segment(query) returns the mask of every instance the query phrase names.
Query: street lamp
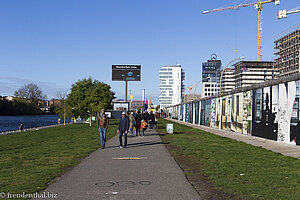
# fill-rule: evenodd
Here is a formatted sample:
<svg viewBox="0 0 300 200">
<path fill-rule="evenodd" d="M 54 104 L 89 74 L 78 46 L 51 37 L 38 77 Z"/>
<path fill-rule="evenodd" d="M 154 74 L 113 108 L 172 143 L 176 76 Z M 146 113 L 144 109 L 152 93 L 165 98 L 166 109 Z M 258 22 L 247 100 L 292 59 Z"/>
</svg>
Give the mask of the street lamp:
<svg viewBox="0 0 300 200">
<path fill-rule="evenodd" d="M 235 59 L 229 62 L 222 71 L 220 77 L 220 88 L 219 93 L 221 93 L 222 89 L 221 91 L 222 88 L 221 83 L 223 74 L 228 65 L 237 60 L 244 59 L 245 57 L 246 56 L 242 56 L 240 57 Z"/>
</svg>

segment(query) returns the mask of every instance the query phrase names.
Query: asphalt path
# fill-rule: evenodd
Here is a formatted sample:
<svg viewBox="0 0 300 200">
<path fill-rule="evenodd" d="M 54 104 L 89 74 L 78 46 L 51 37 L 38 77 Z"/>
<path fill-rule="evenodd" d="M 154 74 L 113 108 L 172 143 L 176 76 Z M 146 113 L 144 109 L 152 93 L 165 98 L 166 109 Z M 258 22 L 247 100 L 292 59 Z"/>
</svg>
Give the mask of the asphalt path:
<svg viewBox="0 0 300 200">
<path fill-rule="evenodd" d="M 81 163 L 69 170 L 62 176 L 57 178 L 56 182 L 48 186 L 45 192 L 51 194 L 57 194 L 56 199 L 64 199 L 81 200 L 85 199 L 118 200 L 183 200 L 197 200 L 201 198 L 192 185 L 187 180 L 183 172 L 171 155 L 168 152 L 155 130 L 146 130 L 146 137 L 128 137 L 128 148 L 118 149 L 119 142 L 116 136 L 108 141 L 105 149 L 99 149 L 83 159 Z"/>
</svg>

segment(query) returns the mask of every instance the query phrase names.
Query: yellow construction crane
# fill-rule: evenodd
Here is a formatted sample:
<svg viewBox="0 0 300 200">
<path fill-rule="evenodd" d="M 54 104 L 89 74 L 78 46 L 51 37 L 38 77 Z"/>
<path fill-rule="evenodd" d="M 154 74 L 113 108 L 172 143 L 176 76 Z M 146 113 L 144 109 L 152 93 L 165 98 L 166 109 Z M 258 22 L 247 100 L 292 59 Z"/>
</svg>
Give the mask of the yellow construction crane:
<svg viewBox="0 0 300 200">
<path fill-rule="evenodd" d="M 262 61 L 262 9 L 262 5 L 268 3 L 275 2 L 275 5 L 279 5 L 280 4 L 280 0 L 274 0 L 262 1 L 260 0 L 257 2 L 245 4 L 239 4 L 239 5 L 222 8 L 215 9 L 211 10 L 203 11 L 202 14 L 205 14 L 220 11 L 232 9 L 237 10 L 240 8 L 244 7 L 253 6 L 258 10 L 258 61 Z"/>
<path fill-rule="evenodd" d="M 192 85 L 187 87 L 187 88 L 189 91 L 189 95 L 191 95 L 191 91 L 195 86 L 195 84 Z"/>
</svg>

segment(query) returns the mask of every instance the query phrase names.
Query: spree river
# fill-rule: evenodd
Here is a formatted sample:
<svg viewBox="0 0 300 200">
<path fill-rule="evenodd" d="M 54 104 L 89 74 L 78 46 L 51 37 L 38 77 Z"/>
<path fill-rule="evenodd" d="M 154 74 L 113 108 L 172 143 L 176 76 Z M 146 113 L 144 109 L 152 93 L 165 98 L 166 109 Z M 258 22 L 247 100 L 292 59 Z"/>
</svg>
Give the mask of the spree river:
<svg viewBox="0 0 300 200">
<path fill-rule="evenodd" d="M 58 124 L 58 120 L 59 116 L 55 115 L 22 115 L 20 116 L 0 116 L 0 132 L 2 132 L 18 130 L 21 123 L 23 123 L 25 129 L 45 126 Z M 66 122 L 70 122 L 70 120 L 66 120 Z M 61 120 L 61 124 L 63 121 L 64 120 Z"/>
</svg>

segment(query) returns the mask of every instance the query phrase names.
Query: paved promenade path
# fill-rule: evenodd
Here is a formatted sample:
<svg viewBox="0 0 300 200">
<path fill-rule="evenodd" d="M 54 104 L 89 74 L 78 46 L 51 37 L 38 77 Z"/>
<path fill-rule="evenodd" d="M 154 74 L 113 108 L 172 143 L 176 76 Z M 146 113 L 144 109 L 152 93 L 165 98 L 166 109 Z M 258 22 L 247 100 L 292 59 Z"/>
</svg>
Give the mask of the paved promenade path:
<svg viewBox="0 0 300 200">
<path fill-rule="evenodd" d="M 287 144 L 268 139 L 264 139 L 264 138 L 247 135 L 230 131 L 222 130 L 205 126 L 192 124 L 183 122 L 178 120 L 170 119 L 165 118 L 168 120 L 181 124 L 188 126 L 205 131 L 211 133 L 224 137 L 226 137 L 249 144 L 260 147 L 270 150 L 274 152 L 280 153 L 286 156 L 288 156 L 300 159 L 300 146 L 298 145 Z"/>
<path fill-rule="evenodd" d="M 118 137 L 115 137 L 108 141 L 105 149 L 99 149 L 91 154 L 75 167 L 68 171 L 62 176 L 58 178 L 56 182 L 50 185 L 45 192 L 57 193 L 57 199 L 80 200 L 86 199 L 117 200 L 195 200 L 202 199 L 193 187 L 187 180 L 184 175 L 182 170 L 168 152 L 155 130 L 148 130 L 145 137 L 128 137 L 128 148 L 122 149 L 118 148 Z"/>
</svg>

